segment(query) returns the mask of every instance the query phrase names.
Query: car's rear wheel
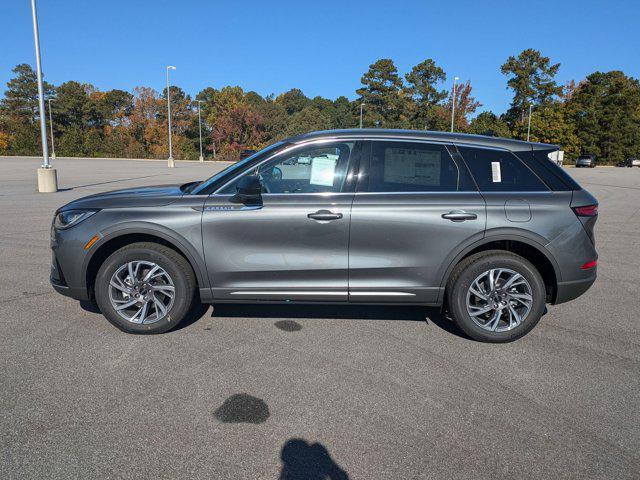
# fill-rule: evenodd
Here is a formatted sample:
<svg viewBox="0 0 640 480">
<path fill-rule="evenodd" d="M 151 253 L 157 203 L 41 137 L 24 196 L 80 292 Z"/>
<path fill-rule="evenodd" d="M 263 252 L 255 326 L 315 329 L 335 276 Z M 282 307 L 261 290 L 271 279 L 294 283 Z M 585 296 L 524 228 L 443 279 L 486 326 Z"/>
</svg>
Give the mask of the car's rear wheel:
<svg viewBox="0 0 640 480">
<path fill-rule="evenodd" d="M 96 301 L 103 315 L 114 325 L 125 332 L 144 334 L 164 333 L 179 324 L 188 313 L 193 303 L 196 283 L 194 273 L 190 265 L 180 254 L 165 246 L 153 243 L 135 243 L 121 248 L 108 257 L 99 269 L 95 284 L 95 293 Z"/>
<path fill-rule="evenodd" d="M 479 341 L 500 343 L 516 340 L 530 331 L 537 323 L 544 313 L 546 292 L 543 280 L 536 268 L 524 258 L 506 251 L 494 250 L 472 255 L 461 262 L 454 270 L 447 287 L 448 304 L 456 324 L 470 337 Z"/>
</svg>

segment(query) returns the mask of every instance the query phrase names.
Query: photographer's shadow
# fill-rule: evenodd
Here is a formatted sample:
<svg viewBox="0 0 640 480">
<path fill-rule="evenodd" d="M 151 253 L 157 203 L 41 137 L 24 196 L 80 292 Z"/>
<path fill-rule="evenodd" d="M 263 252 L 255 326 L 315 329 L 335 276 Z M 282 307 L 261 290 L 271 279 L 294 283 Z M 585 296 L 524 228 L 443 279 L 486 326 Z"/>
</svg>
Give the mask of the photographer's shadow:
<svg viewBox="0 0 640 480">
<path fill-rule="evenodd" d="M 282 468 L 280 473 L 279 480 L 348 480 L 349 476 L 331 457 L 327 449 L 321 443 L 308 443 L 305 439 L 294 438 L 287 441 L 283 447 L 281 452 Z"/>
</svg>

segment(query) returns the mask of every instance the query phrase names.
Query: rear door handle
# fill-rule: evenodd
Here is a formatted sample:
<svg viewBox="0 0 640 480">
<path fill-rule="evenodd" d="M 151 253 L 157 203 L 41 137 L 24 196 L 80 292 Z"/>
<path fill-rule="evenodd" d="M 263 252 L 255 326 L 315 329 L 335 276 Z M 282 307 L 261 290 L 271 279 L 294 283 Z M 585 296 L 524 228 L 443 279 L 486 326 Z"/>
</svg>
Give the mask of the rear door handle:
<svg viewBox="0 0 640 480">
<path fill-rule="evenodd" d="M 343 217 L 343 213 L 334 213 L 328 210 L 320 210 L 314 213 L 309 213 L 307 216 L 308 218 L 321 221 L 325 221 L 341 219 Z"/>
<path fill-rule="evenodd" d="M 450 221 L 459 222 L 467 220 L 473 220 L 477 219 L 477 214 L 473 213 L 466 212 L 462 210 L 455 210 L 442 215 L 442 218 L 452 220 Z"/>
</svg>

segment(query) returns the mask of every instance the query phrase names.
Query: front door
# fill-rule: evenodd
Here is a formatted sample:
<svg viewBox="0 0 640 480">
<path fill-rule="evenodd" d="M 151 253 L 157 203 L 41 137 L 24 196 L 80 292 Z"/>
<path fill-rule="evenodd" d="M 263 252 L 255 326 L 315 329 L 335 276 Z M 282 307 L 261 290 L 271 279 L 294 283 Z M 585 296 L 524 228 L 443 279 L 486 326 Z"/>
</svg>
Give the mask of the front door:
<svg viewBox="0 0 640 480">
<path fill-rule="evenodd" d="M 367 142 L 366 147 L 368 162 L 363 162 L 351 214 L 349 300 L 353 302 L 414 303 L 427 304 L 440 302 L 442 293 L 442 277 L 452 258 L 453 253 L 483 237 L 486 223 L 485 202 L 475 187 L 465 166 L 450 155 L 448 146 L 436 143 L 380 140 Z"/>
<path fill-rule="evenodd" d="M 214 300 L 233 301 L 325 301 L 340 302 L 348 300 L 348 245 L 350 214 L 355 184 L 352 173 L 356 155 L 356 142 L 324 142 L 306 144 L 289 148 L 243 174 L 258 174 L 263 186 L 262 203 L 257 205 L 244 205 L 230 202 L 239 177 L 208 197 L 205 203 L 202 220 L 203 244 L 209 278 L 212 285 Z"/>
</svg>

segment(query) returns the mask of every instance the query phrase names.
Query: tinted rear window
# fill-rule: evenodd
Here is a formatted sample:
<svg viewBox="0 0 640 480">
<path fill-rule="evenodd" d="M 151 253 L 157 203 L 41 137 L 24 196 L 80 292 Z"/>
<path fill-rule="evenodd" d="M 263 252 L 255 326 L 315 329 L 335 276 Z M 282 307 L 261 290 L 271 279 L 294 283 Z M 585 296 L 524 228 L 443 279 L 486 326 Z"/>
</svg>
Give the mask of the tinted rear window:
<svg viewBox="0 0 640 480">
<path fill-rule="evenodd" d="M 481 191 L 548 191 L 549 189 L 534 173 L 513 154 L 509 151 L 467 147 L 459 147 L 459 151 L 469 167 Z"/>
</svg>

